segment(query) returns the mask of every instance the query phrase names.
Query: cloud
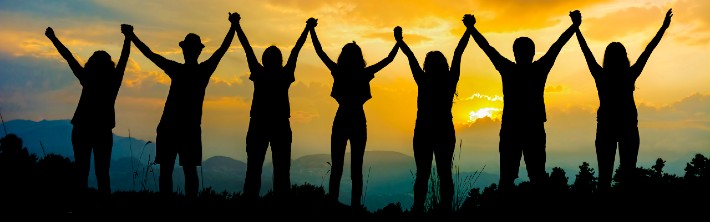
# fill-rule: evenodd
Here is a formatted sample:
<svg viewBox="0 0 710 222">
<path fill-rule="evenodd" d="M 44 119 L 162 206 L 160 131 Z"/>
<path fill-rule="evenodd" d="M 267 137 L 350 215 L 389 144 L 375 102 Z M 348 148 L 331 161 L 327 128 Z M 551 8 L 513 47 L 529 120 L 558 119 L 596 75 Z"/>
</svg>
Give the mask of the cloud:
<svg viewBox="0 0 710 222">
<path fill-rule="evenodd" d="M 678 40 L 687 44 L 694 45 L 707 45 L 710 41 L 710 13 L 706 12 L 709 7 L 710 9 L 710 1 L 705 1 L 680 0 L 672 5 L 674 13 L 673 20 L 671 27 L 678 26 L 677 22 L 682 25 L 686 25 L 686 27 L 682 26 L 674 29 L 683 29 L 674 37 Z"/>
<path fill-rule="evenodd" d="M 461 18 L 464 14 L 473 13 L 477 15 L 483 30 L 498 32 L 507 32 L 525 29 L 535 29 L 553 25 L 558 22 L 556 18 L 566 16 L 568 11 L 575 9 L 608 2 L 608 0 L 585 1 L 581 2 L 577 1 L 551 0 L 543 2 L 520 0 L 502 2 L 498 1 L 469 1 L 461 0 L 416 2 L 401 0 L 387 1 L 362 0 L 342 2 L 335 1 L 329 2 L 318 2 L 291 0 L 272 0 L 268 2 L 275 8 L 298 9 L 304 13 L 313 14 L 317 16 L 328 16 L 332 15 L 345 16 L 344 20 L 356 23 L 366 23 L 378 28 L 400 25 L 404 27 L 415 27 L 420 25 L 422 18 L 431 17 L 443 18 L 459 25 Z"/>
<path fill-rule="evenodd" d="M 477 17 L 477 26 L 482 24 L 481 30 L 496 32 L 506 32 L 529 29 L 537 29 L 552 26 L 558 23 L 560 18 L 566 22 L 569 21 L 568 12 L 578 9 L 581 9 L 611 2 L 610 0 L 574 1 L 557 0 L 537 1 L 513 0 L 504 2 L 494 1 L 478 1 L 478 7 L 472 11 L 482 11 L 481 16 Z"/>
<path fill-rule="evenodd" d="M 660 107 L 653 107 L 642 104 L 637 105 L 639 116 L 639 128 L 641 140 L 641 145 L 639 155 L 639 165 L 650 166 L 655 159 L 660 157 L 671 162 L 684 160 L 696 153 L 705 153 L 709 150 L 710 136 L 710 94 L 695 94 L 674 103 Z M 573 106 L 566 109 L 548 109 L 548 121 L 545 125 L 547 137 L 548 166 L 574 167 L 583 161 L 596 165 L 594 146 L 596 127 L 596 109 L 590 109 L 578 106 Z M 469 148 L 469 153 L 487 153 L 494 156 L 493 152 L 497 152 L 498 134 L 500 127 L 500 121 L 488 118 L 483 118 L 468 126 L 457 128 L 457 135 L 465 141 L 477 141 L 463 146 Z M 679 173 L 682 167 L 675 166 L 673 170 Z M 486 160 L 496 165 L 495 160 Z M 556 159 L 564 157 L 573 159 Z"/>
<path fill-rule="evenodd" d="M 622 37 L 655 28 L 656 30 L 661 27 L 665 14 L 664 8 L 656 7 L 630 7 L 611 12 L 601 17 L 594 17 L 583 13 L 583 23 L 581 27 L 586 37 L 589 36 L 589 38 L 602 41 L 617 41 Z M 590 18 L 584 18 L 588 16 Z"/>
<path fill-rule="evenodd" d="M 544 91 L 546 93 L 557 93 L 562 92 L 566 90 L 566 87 L 562 85 L 546 85 Z"/>
</svg>

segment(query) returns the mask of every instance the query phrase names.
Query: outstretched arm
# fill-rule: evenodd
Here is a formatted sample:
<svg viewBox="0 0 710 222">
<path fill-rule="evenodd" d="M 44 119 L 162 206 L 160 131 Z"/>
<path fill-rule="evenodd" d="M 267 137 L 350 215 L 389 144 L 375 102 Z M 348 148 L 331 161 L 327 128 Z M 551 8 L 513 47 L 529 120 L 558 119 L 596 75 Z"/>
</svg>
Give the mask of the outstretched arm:
<svg viewBox="0 0 710 222">
<path fill-rule="evenodd" d="M 577 38 L 578 42 L 580 46 L 591 74 L 594 76 L 602 71 L 602 67 L 597 63 L 595 58 L 588 45 L 579 28 L 578 27 L 575 31 Z M 569 13 L 574 23 L 581 24 L 581 13 L 573 12 L 575 13 Z"/>
<path fill-rule="evenodd" d="M 588 46 L 586 41 L 581 32 L 579 29 L 576 29 L 576 34 L 579 44 L 584 55 L 585 59 L 590 71 L 593 76 L 600 72 L 602 68 L 596 61 L 593 54 Z"/>
<path fill-rule="evenodd" d="M 415 80 L 415 82 L 419 82 L 420 78 L 424 75 L 424 73 L 415 56 L 411 50 L 408 46 L 404 41 L 402 35 L 402 31 L 401 27 L 397 26 L 394 31 L 396 41 L 403 53 L 407 56 L 409 63 L 410 68 L 412 72 L 413 77 Z"/>
<path fill-rule="evenodd" d="M 395 44 L 390 52 L 387 57 L 383 59 L 377 63 L 373 65 L 369 66 L 365 68 L 366 73 L 370 73 L 374 75 L 374 73 L 376 73 L 385 67 L 393 61 L 397 53 L 399 48 L 399 44 Z"/>
<path fill-rule="evenodd" d="M 578 10 L 573 11 L 568 15 L 572 18 L 573 24 L 568 27 L 561 35 L 558 40 L 554 43 L 552 45 L 548 50 L 545 55 L 544 55 L 538 60 L 542 65 L 547 70 L 551 69 L 554 63 L 562 48 L 579 28 L 579 26 L 581 23 L 581 14 Z"/>
<path fill-rule="evenodd" d="M 129 34 L 127 33 L 132 32 L 133 28 L 131 25 L 123 24 L 121 26 L 121 31 L 124 35 L 125 38 L 124 41 L 120 57 L 116 66 L 117 79 L 117 83 L 120 85 L 124 75 L 124 72 L 126 67 L 130 52 L 131 44 L 131 39 Z"/>
<path fill-rule="evenodd" d="M 666 30 L 669 26 L 671 21 L 672 13 L 672 9 L 669 9 L 666 14 L 663 24 L 660 29 L 655 36 L 647 46 L 635 63 L 632 67 L 631 67 L 633 72 L 631 72 L 635 75 L 636 79 L 640 74 L 648 60 L 652 52 L 658 44 Z"/>
<path fill-rule="evenodd" d="M 153 62 L 155 65 L 164 70 L 166 74 L 170 75 L 172 72 L 167 71 L 170 69 L 177 63 L 168 59 L 167 59 L 160 55 L 155 53 L 136 36 L 132 29 L 128 30 L 123 30 L 128 34 L 126 34 L 131 40 L 143 55 Z"/>
<path fill-rule="evenodd" d="M 328 56 L 323 50 L 321 45 L 319 41 L 315 30 L 315 26 L 317 26 L 317 19 L 312 19 L 316 21 L 315 22 L 313 26 L 310 30 L 311 40 L 312 38 L 312 43 L 315 49 L 317 54 L 319 57 L 324 63 L 328 68 L 329 70 L 334 71 L 337 66 L 337 64 L 331 60 Z"/>
<path fill-rule="evenodd" d="M 258 61 L 252 48 L 244 32 L 243 31 L 239 22 L 240 18 L 241 17 L 237 14 L 238 19 L 235 25 L 235 29 L 239 40 L 246 54 L 246 57 L 249 68 L 252 72 L 253 74 L 254 72 L 264 67 L 258 62 Z"/>
<path fill-rule="evenodd" d="M 45 32 L 45 34 L 51 41 L 58 51 L 61 56 L 67 61 L 71 69 L 74 74 L 80 81 L 80 82 L 84 80 L 85 76 L 84 69 L 74 57 L 68 48 L 66 48 L 62 42 L 56 37 L 54 32 L 52 28 L 48 27 Z"/>
<path fill-rule="evenodd" d="M 308 19 L 306 23 L 308 23 L 307 24 L 298 39 L 291 51 L 287 62 L 284 69 L 289 70 L 289 73 L 293 73 L 295 70 L 296 65 L 299 53 L 301 49 L 304 44 L 309 31 L 311 28 L 315 27 L 315 20 L 313 19 Z"/>
<path fill-rule="evenodd" d="M 465 32 L 462 36 L 454 52 L 452 59 L 450 71 L 455 79 L 458 80 L 460 76 L 460 66 L 462 55 L 469 41 L 469 37 L 471 33 L 472 28 L 475 23 L 475 20 L 473 16 L 474 15 L 466 14 L 463 19 L 464 24 L 467 28 Z"/>
<path fill-rule="evenodd" d="M 217 66 L 221 59 L 227 51 L 232 42 L 234 35 L 236 27 L 240 19 L 239 13 L 228 13 L 229 15 L 228 19 L 231 24 L 229 29 L 222 43 L 218 49 L 214 52 L 210 58 L 202 63 L 207 66 L 210 71 L 206 74 L 212 75 Z"/>
<path fill-rule="evenodd" d="M 496 69 L 500 71 L 505 69 L 507 67 L 514 65 L 514 63 L 501 55 L 495 48 L 490 45 L 483 35 L 479 32 L 475 26 L 475 18 L 472 14 L 470 18 L 472 23 L 468 29 L 472 37 L 477 44 L 484 52 L 489 58 L 493 64 Z"/>
</svg>

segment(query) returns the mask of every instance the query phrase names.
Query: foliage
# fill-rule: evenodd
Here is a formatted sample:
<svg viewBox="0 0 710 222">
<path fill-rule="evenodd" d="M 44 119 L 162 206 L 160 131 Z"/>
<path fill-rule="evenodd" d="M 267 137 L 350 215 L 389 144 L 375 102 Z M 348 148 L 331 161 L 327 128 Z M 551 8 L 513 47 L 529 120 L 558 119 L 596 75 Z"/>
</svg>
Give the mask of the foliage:
<svg viewBox="0 0 710 222">
<path fill-rule="evenodd" d="M 328 220 L 335 218 L 347 218 L 357 221 L 388 221 L 441 220 L 443 215 L 436 215 L 429 211 L 424 215 L 414 215 L 397 202 L 371 212 L 361 208 L 353 208 L 327 198 L 323 187 L 309 184 L 293 185 L 288 193 L 275 195 L 272 191 L 254 201 L 243 198 L 240 193 L 219 192 L 209 187 L 203 188 L 196 199 L 190 199 L 178 192 L 169 196 L 148 190 L 112 192 L 109 196 L 104 196 L 92 189 L 81 193 L 77 188 L 74 162 L 69 158 L 50 153 L 40 158 L 28 153 L 22 145 L 22 139 L 9 135 L 0 140 L 0 193 L 4 212 L 26 215 L 30 212 L 42 212 L 42 215 L 72 216 L 89 215 L 168 215 L 168 218 L 183 219 L 187 216 L 238 216 L 248 218 L 259 217 L 265 220 L 276 220 L 286 216 L 291 219 Z M 497 218 L 501 216 L 531 215 L 552 211 L 559 215 L 566 213 L 576 216 L 607 210 L 623 214 L 633 211 L 617 211 L 632 206 L 638 209 L 654 209 L 654 213 L 661 212 L 700 212 L 707 209 L 710 195 L 709 176 L 710 160 L 701 154 L 696 154 L 686 165 L 683 177 L 663 172 L 666 162 L 660 158 L 651 167 L 637 167 L 631 183 L 633 189 L 621 189 L 621 181 L 616 180 L 609 194 L 596 191 L 596 179 L 594 169 L 585 162 L 580 165 L 573 184 L 568 186 L 569 179 L 561 168 L 555 167 L 550 174 L 546 190 L 536 192 L 527 181 L 520 182 L 511 193 L 502 193 L 494 183 L 484 188 L 469 188 L 461 202 L 448 219 Z M 430 193 L 437 193 L 436 170 L 432 170 Z M 436 206 L 438 197 L 434 194 L 428 199 L 429 210 Z M 458 183 L 476 180 L 454 180 Z M 458 184 L 457 188 L 467 187 L 464 184 Z"/>
</svg>

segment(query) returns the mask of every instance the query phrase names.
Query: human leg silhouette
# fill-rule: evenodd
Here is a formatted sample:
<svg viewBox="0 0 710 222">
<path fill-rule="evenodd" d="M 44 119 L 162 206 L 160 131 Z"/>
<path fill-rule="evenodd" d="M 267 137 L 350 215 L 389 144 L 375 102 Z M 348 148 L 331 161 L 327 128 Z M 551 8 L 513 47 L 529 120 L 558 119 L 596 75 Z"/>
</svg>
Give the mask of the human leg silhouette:
<svg viewBox="0 0 710 222">
<path fill-rule="evenodd" d="M 514 182 L 516 178 L 518 178 L 520 163 L 522 156 L 522 147 L 518 140 L 522 139 L 509 127 L 502 127 L 500 133 L 499 149 L 500 159 L 500 167 L 499 190 L 504 193 L 509 193 L 515 185 Z"/>
<path fill-rule="evenodd" d="M 172 177 L 178 150 L 178 146 L 174 144 L 171 140 L 174 134 L 171 135 L 171 133 L 159 131 L 156 137 L 156 154 L 155 163 L 160 164 L 159 179 L 159 192 L 165 196 L 173 194 L 173 179 Z"/>
<path fill-rule="evenodd" d="M 164 195 L 169 195 L 173 194 L 173 183 L 172 176 L 174 168 L 175 163 L 175 159 L 170 160 L 166 159 L 165 161 L 160 164 L 159 185 L 159 192 Z"/>
<path fill-rule="evenodd" d="M 274 169 L 273 174 L 274 179 L 273 184 L 274 193 L 280 195 L 288 192 L 291 186 L 290 175 L 291 152 L 292 136 L 292 132 L 290 127 L 290 123 L 288 119 L 279 120 L 274 124 L 274 134 L 271 141 L 272 156 Z"/>
<path fill-rule="evenodd" d="M 90 130 L 85 128 L 81 126 L 73 126 L 72 133 L 72 138 L 71 138 L 73 147 L 75 163 L 77 168 L 76 179 L 77 179 L 78 191 L 83 193 L 87 190 L 88 186 L 88 178 L 90 170 L 90 161 L 92 149 Z"/>
<path fill-rule="evenodd" d="M 350 140 L 351 148 L 351 171 L 352 189 L 351 206 L 356 207 L 361 207 L 361 201 L 363 190 L 363 176 L 362 172 L 364 155 L 366 147 L 367 135 L 367 131 L 366 126 L 362 126 L 365 124 L 357 124 L 357 126 L 352 129 L 353 131 L 352 136 Z"/>
<path fill-rule="evenodd" d="M 183 170 L 185 178 L 185 196 L 191 199 L 194 199 L 198 197 L 199 180 L 197 172 L 197 166 L 193 165 L 189 164 L 191 165 L 182 165 Z"/>
<path fill-rule="evenodd" d="M 526 165 L 526 169 L 528 173 L 528 176 L 535 192 L 540 192 L 544 190 L 547 178 L 547 174 L 545 169 L 546 157 L 546 135 L 544 127 L 542 124 L 538 125 L 537 124 L 526 127 L 525 134 L 525 144 L 523 147 L 523 155 Z"/>
<path fill-rule="evenodd" d="M 331 136 L 331 170 L 330 174 L 328 197 L 333 201 L 338 201 L 341 180 L 343 172 L 344 159 L 347 143 L 348 138 L 346 133 L 347 127 L 346 125 L 341 125 L 339 119 L 338 113 L 337 113 L 333 124 Z"/>
<path fill-rule="evenodd" d="M 428 183 L 431 173 L 432 161 L 434 153 L 433 152 L 433 145 L 430 136 L 426 130 L 426 127 L 418 126 L 414 129 L 413 145 L 413 149 L 416 166 L 416 171 L 414 187 L 414 202 L 412 208 L 412 212 L 421 213 L 424 211 L 424 205 L 428 191 Z"/>
<path fill-rule="evenodd" d="M 597 129 L 595 142 L 595 146 L 598 164 L 598 191 L 605 192 L 610 190 L 616 153 L 617 146 L 617 142 L 615 134 L 615 127 L 611 124 L 600 122 L 597 125 Z"/>
<path fill-rule="evenodd" d="M 635 124 L 634 126 L 623 126 L 620 134 L 619 143 L 619 151 L 620 165 L 619 165 L 622 181 L 626 182 L 626 185 L 631 187 L 630 191 L 637 185 L 636 182 L 636 166 L 640 143 L 640 138 L 638 128 Z"/>
<path fill-rule="evenodd" d="M 437 142 L 433 145 L 435 146 L 433 150 L 436 162 L 436 166 L 439 182 L 439 193 L 441 200 L 441 211 L 447 213 L 451 213 L 454 194 L 454 186 L 451 169 L 452 165 L 452 160 L 455 148 L 456 139 L 453 123 L 448 123 L 438 130 Z"/>
<path fill-rule="evenodd" d="M 94 132 L 96 133 L 95 138 L 94 161 L 96 178 L 97 178 L 98 191 L 103 194 L 111 194 L 110 175 L 110 165 L 113 139 L 113 135 L 110 129 L 106 129 L 100 130 L 98 129 Z"/>
<path fill-rule="evenodd" d="M 263 130 L 269 122 L 263 122 L 258 119 L 252 118 L 250 121 L 246 139 L 247 167 L 246 175 L 244 185 L 244 196 L 253 199 L 259 197 L 260 192 L 262 171 L 265 155 L 269 145 L 267 131 Z"/>
</svg>

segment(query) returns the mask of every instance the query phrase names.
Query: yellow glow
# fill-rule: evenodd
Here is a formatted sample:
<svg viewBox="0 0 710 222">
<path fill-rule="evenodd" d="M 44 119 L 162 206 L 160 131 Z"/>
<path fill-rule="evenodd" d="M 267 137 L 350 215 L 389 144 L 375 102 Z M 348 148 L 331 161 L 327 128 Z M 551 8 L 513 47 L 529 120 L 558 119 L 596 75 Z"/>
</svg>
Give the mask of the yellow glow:
<svg viewBox="0 0 710 222">
<path fill-rule="evenodd" d="M 502 115 L 502 109 L 498 108 L 486 107 L 487 108 L 483 108 L 469 112 L 469 119 L 468 123 L 471 124 L 476 122 L 476 120 L 487 117 L 494 120 L 500 120 L 500 119 Z"/>
</svg>

